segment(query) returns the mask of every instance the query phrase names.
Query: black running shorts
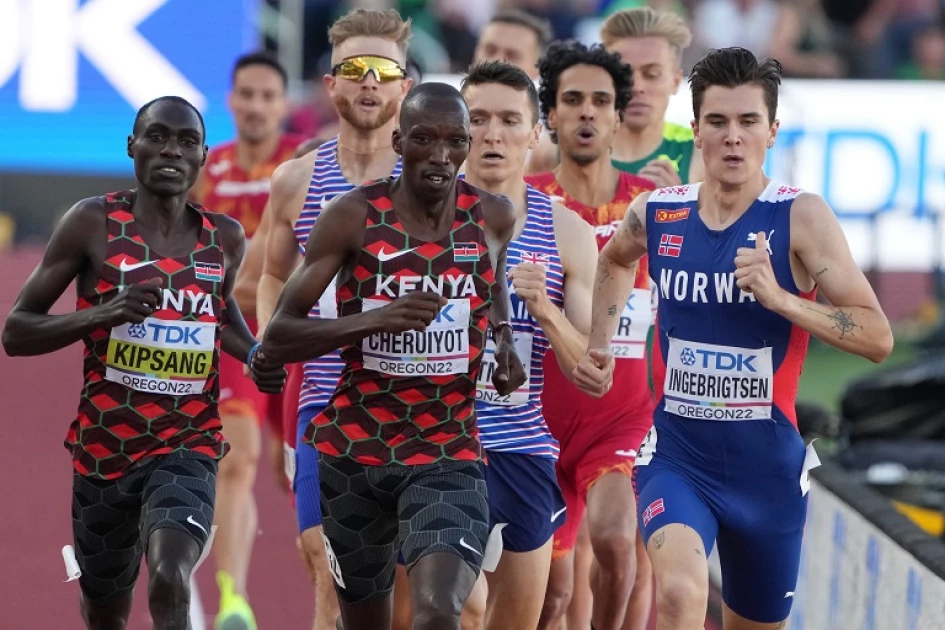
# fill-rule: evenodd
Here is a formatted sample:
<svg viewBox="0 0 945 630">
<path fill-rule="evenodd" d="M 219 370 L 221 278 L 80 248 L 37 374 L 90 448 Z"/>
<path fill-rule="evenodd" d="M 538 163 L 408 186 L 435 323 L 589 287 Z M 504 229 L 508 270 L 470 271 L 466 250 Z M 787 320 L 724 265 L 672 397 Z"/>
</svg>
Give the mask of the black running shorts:
<svg viewBox="0 0 945 630">
<path fill-rule="evenodd" d="M 104 599 L 125 593 L 134 587 L 150 535 L 157 529 L 170 528 L 186 531 L 197 541 L 202 552 L 213 523 L 217 462 L 210 457 L 185 451 L 146 458 L 129 468 L 124 475 L 114 480 L 104 480 L 87 477 L 74 473 L 72 516 L 76 556 L 82 574 L 79 580 L 84 594 L 88 599 Z"/>
<path fill-rule="evenodd" d="M 402 552 L 408 572 L 421 557 L 432 553 L 443 552 L 459 555 L 479 575 L 488 536 L 489 509 L 486 485 L 479 461 L 451 461 L 412 466 L 400 465 L 366 466 L 345 458 L 336 458 L 320 453 L 318 458 L 324 536 L 329 565 L 340 599 L 352 604 L 389 595 L 393 588 L 398 551 Z"/>
</svg>

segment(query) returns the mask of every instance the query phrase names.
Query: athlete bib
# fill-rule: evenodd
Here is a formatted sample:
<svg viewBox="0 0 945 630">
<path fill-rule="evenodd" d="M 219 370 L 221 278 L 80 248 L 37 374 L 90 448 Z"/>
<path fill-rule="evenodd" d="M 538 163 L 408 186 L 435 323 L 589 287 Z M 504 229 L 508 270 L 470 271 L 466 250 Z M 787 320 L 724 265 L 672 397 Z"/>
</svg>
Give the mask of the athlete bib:
<svg viewBox="0 0 945 630">
<path fill-rule="evenodd" d="M 649 328 L 652 324 L 651 291 L 647 289 L 634 288 L 627 302 L 620 317 L 616 332 L 611 342 L 611 351 L 616 359 L 641 359 L 645 357 L 646 345 Z"/>
<path fill-rule="evenodd" d="M 363 368 L 394 376 L 434 376 L 461 374 L 469 372 L 469 340 L 470 304 L 467 298 L 449 299 L 436 318 L 424 331 L 406 331 L 398 334 L 382 333 L 374 334 L 362 340 Z M 389 305 L 389 301 L 370 298 L 364 298 L 362 313 Z"/>
<path fill-rule="evenodd" d="M 139 324 L 125 324 L 111 329 L 107 351 L 105 379 L 138 391 L 179 396 L 197 394 L 203 391 L 212 366 L 217 324 L 213 322 L 174 321 L 149 317 Z"/>
<path fill-rule="evenodd" d="M 773 380 L 772 348 L 751 349 L 684 341 L 670 337 L 664 386 L 665 407 L 667 412 L 691 419 L 730 420 L 772 419 Z"/>
<path fill-rule="evenodd" d="M 528 404 L 530 393 L 530 387 L 529 378 L 518 388 L 513 392 L 504 396 L 498 394 L 492 381 L 497 365 L 495 357 L 495 343 L 491 337 L 487 341 L 477 383 L 476 399 L 493 405 L 506 406 L 519 406 Z M 530 362 L 532 357 L 533 333 L 517 332 L 513 335 L 516 352 L 519 358 Z M 529 375 L 530 371 L 526 368 L 525 372 Z"/>
</svg>

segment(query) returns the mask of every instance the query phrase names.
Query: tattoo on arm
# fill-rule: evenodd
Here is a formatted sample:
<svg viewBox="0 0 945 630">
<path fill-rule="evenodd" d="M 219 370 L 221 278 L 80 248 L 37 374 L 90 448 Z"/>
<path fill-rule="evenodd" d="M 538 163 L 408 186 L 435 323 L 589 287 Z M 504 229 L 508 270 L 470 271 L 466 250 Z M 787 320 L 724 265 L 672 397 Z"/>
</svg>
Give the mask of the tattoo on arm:
<svg viewBox="0 0 945 630">
<path fill-rule="evenodd" d="M 813 274 L 813 278 L 816 279 L 823 275 L 828 269 L 825 267 Z"/>
<path fill-rule="evenodd" d="M 654 538 L 654 543 L 655 549 L 659 550 L 663 545 L 665 541 L 665 533 L 660 531 Z"/>
<path fill-rule="evenodd" d="M 611 305 L 608 309 L 608 315 L 612 317 L 617 315 L 617 309 L 616 305 Z"/>
<path fill-rule="evenodd" d="M 833 327 L 840 332 L 840 339 L 843 339 L 847 333 L 854 337 L 854 330 L 858 329 L 863 330 L 863 327 L 855 322 L 851 314 L 847 313 L 841 309 L 837 309 L 832 312 L 825 312 L 816 308 L 806 307 L 809 309 L 822 314 L 835 322 Z"/>
<path fill-rule="evenodd" d="M 644 227 L 640 219 L 636 213 L 630 208 L 627 215 L 627 220 L 629 228 L 634 235 L 637 235 Z"/>
<path fill-rule="evenodd" d="M 603 285 L 611 276 L 609 265 L 605 259 L 599 259 L 597 272 L 598 282 L 597 280 L 598 289 L 600 289 Z"/>
</svg>

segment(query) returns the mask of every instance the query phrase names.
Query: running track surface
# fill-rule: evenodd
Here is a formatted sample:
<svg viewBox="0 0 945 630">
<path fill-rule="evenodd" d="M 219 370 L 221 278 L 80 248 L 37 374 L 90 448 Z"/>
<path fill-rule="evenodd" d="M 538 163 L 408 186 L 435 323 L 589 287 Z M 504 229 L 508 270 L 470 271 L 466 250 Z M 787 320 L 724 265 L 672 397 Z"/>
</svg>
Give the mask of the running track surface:
<svg viewBox="0 0 945 630">
<path fill-rule="evenodd" d="M 62 443 L 75 412 L 81 387 L 81 343 L 66 349 L 47 356 L 11 359 L 0 350 L 0 471 L 7 487 L 0 513 L 0 617 L 3 626 L 26 630 L 83 628 L 78 612 L 78 584 L 67 582 L 60 548 L 71 543 L 71 460 Z M 256 492 L 259 514 L 259 530 L 251 566 L 248 588 L 260 630 L 309 630 L 313 614 L 313 592 L 295 546 L 296 526 L 288 496 L 278 488 L 272 468 L 265 460 L 260 464 Z M 21 286 L 40 259 L 41 249 L 25 249 L 0 255 L 0 327 L 4 321 Z M 211 628 L 218 601 L 212 557 L 199 569 L 196 581 L 206 615 L 207 628 Z M 147 630 L 151 627 L 146 598 L 146 566 L 142 567 L 128 630 Z M 74 310 L 74 291 L 71 287 L 51 312 L 64 313 Z"/>
</svg>

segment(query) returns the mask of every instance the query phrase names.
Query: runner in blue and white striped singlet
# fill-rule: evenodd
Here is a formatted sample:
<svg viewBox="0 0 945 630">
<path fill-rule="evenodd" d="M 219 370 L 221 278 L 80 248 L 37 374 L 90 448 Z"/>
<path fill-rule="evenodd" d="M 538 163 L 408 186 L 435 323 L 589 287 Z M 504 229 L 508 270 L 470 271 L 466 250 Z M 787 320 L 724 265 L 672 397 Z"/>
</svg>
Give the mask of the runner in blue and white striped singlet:
<svg viewBox="0 0 945 630">
<path fill-rule="evenodd" d="M 512 303 L 511 319 L 518 357 L 531 363 L 526 364 L 528 381 L 516 391 L 505 396 L 498 396 L 492 383 L 492 374 L 495 367 L 493 342 L 490 337 L 480 372 L 477 390 L 477 417 L 482 445 L 489 452 L 515 453 L 553 459 L 558 457 L 558 443 L 552 436 L 542 416 L 541 396 L 544 380 L 542 365 L 544 355 L 550 346 L 549 341 L 536 319 L 528 311 L 526 302 L 510 291 Z M 538 264 L 545 268 L 548 297 L 557 308 L 562 309 L 564 304 L 563 286 L 564 273 L 555 241 L 552 202 L 548 196 L 529 186 L 527 190 L 527 217 L 522 233 L 508 246 L 507 267 L 510 271 L 520 263 Z"/>
<path fill-rule="evenodd" d="M 490 341 L 477 388 L 477 421 L 486 457 L 484 470 L 489 492 L 491 534 L 483 562 L 484 570 L 502 569 L 489 578 L 491 619 L 501 619 L 503 628 L 535 628 L 539 623 L 551 561 L 553 533 L 565 522 L 565 504 L 555 476 L 558 445 L 543 419 L 541 398 L 544 382 L 542 366 L 545 353 L 552 347 L 565 372 L 573 368 L 586 352 L 597 249 L 592 228 L 577 215 L 524 182 L 527 151 L 539 139 L 538 97 L 533 83 L 521 69 L 503 62 L 486 62 L 472 66 L 461 89 L 470 111 L 471 150 L 465 166 L 465 181 L 489 192 L 508 196 L 517 207 L 517 232 L 507 250 L 507 273 L 511 286 L 511 324 L 519 358 L 526 362 L 528 381 L 511 395 L 499 396 L 490 384 L 495 363 L 489 359 L 494 347 Z"/>
<path fill-rule="evenodd" d="M 336 137 L 321 145 L 317 150 L 314 166 L 304 205 L 294 228 L 300 251 L 304 255 L 307 240 L 316 220 L 324 207 L 335 197 L 352 190 L 355 186 L 346 180 L 337 158 L 338 138 Z M 339 351 L 334 351 L 304 365 L 304 378 L 299 403 L 299 415 L 314 408 L 322 409 L 327 406 L 337 384 L 344 364 Z M 319 303 L 310 314 L 315 317 L 332 318 L 338 315 L 333 289 L 325 292 Z M 398 161 L 391 175 L 393 177 L 399 176 L 402 164 Z"/>
</svg>

